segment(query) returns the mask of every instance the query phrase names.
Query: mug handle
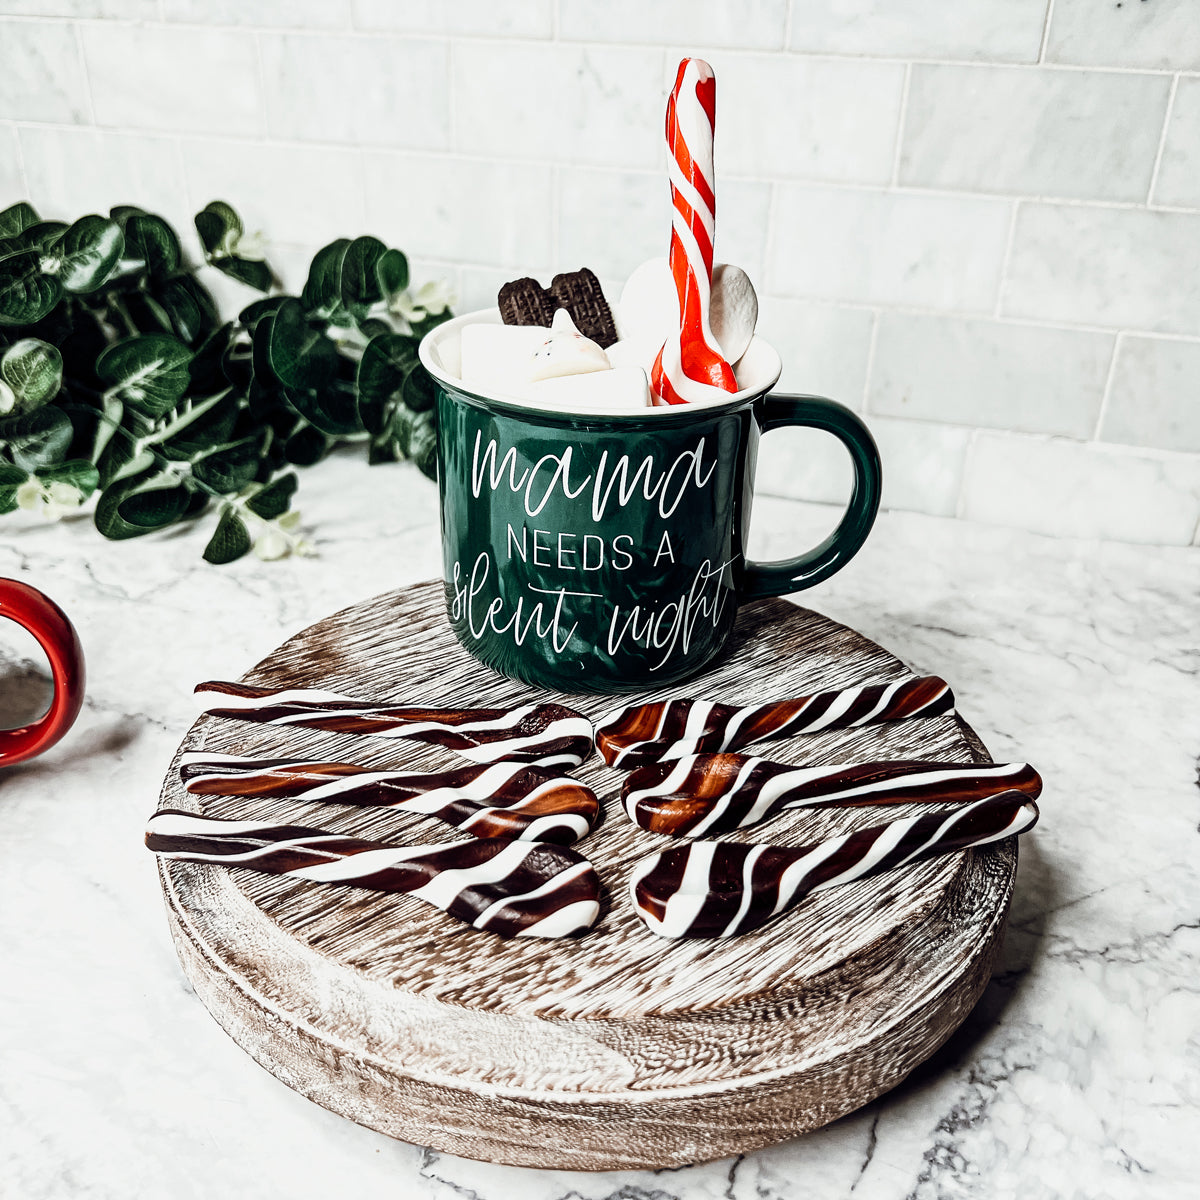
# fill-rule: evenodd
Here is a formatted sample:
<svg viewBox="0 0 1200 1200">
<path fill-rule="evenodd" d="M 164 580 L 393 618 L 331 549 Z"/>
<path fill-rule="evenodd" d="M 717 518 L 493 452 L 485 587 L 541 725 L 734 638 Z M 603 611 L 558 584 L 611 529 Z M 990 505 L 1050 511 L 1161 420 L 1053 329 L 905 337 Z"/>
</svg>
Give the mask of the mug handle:
<svg viewBox="0 0 1200 1200">
<path fill-rule="evenodd" d="M 845 406 L 822 397 L 769 394 L 763 398 L 757 413 L 762 434 L 783 426 L 802 426 L 820 429 L 836 436 L 849 451 L 854 469 L 854 486 L 846 512 L 835 531 L 811 551 L 792 558 L 770 563 L 747 562 L 740 599 L 749 599 L 790 594 L 815 585 L 841 569 L 862 546 L 875 520 L 881 497 L 882 470 L 878 450 L 865 424 Z"/>
<path fill-rule="evenodd" d="M 85 671 L 83 652 L 75 629 L 61 608 L 38 590 L 18 580 L 0 579 L 0 616 L 16 622 L 30 632 L 42 647 L 50 663 L 54 688 L 49 708 L 45 714 L 28 725 L 0 731 L 0 766 L 8 766 L 32 757 L 51 747 L 68 731 L 78 715 L 84 699 Z"/>
</svg>

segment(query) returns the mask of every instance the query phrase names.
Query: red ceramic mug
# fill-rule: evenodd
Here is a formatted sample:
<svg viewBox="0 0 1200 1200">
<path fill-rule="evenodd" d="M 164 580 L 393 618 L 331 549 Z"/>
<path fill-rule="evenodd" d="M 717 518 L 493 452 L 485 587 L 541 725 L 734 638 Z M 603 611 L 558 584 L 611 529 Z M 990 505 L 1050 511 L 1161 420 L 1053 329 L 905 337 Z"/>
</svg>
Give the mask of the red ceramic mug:
<svg viewBox="0 0 1200 1200">
<path fill-rule="evenodd" d="M 37 589 L 16 580 L 0 579 L 0 617 L 14 621 L 33 634 L 45 652 L 51 667 L 54 690 L 49 709 L 38 719 L 24 726 L 0 731 L 0 766 L 9 766 L 39 754 L 51 747 L 68 731 L 78 715 L 84 698 L 85 670 L 83 653 L 76 631 L 61 608 Z"/>
</svg>

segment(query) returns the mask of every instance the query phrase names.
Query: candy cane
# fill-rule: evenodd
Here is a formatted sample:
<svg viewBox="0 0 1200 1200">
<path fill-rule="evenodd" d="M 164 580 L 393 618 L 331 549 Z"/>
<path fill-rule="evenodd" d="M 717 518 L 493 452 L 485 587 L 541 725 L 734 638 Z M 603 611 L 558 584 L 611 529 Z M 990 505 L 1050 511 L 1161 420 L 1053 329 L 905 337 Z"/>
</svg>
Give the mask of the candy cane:
<svg viewBox="0 0 1200 1200">
<path fill-rule="evenodd" d="M 944 813 L 907 818 L 795 848 L 722 841 L 699 841 L 669 848 L 635 863 L 628 889 L 639 916 L 652 931 L 664 937 L 725 937 L 757 929 L 816 890 L 865 878 L 933 856 L 991 843 L 1028 830 L 1039 818 L 1036 804 L 1020 791 L 1008 791 Z"/>
<path fill-rule="evenodd" d="M 673 212 L 669 259 L 679 301 L 680 331 L 667 339 L 656 358 L 651 375 L 651 388 L 661 404 L 675 404 L 710 401 L 738 390 L 732 369 L 724 359 L 709 322 L 715 227 L 715 179 L 713 165 L 713 138 L 715 123 L 715 76 L 709 64 L 696 58 L 682 59 L 666 111 L 666 133 Z"/>
</svg>

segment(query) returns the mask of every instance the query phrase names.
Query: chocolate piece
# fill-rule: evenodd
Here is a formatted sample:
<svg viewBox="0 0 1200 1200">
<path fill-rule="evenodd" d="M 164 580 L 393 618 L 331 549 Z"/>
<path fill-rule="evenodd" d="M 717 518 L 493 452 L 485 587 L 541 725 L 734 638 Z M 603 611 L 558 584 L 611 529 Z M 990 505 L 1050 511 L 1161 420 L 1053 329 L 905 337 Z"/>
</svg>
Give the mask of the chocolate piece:
<svg viewBox="0 0 1200 1200">
<path fill-rule="evenodd" d="M 503 323 L 509 325 L 543 326 L 549 328 L 558 304 L 550 292 L 543 288 L 536 279 L 526 277 L 504 284 L 498 292 L 498 303 Z"/>
<path fill-rule="evenodd" d="M 580 334 L 606 349 L 618 340 L 615 322 L 599 281 L 594 273 L 586 267 L 574 272 L 557 274 L 553 279 L 549 291 L 557 306 L 567 310 Z"/>
<path fill-rule="evenodd" d="M 925 815 L 888 823 L 797 848 L 729 842 L 697 841 L 667 849 L 635 864 L 629 891 L 638 914 L 652 931 L 664 937 L 725 937 L 757 929 L 815 890 L 864 878 L 929 857 L 994 842 L 1032 828 L 1039 816 L 1036 805 L 1020 792 L 1012 791 L 983 799 L 951 812 Z"/>
<path fill-rule="evenodd" d="M 870 806 L 917 802 L 969 802 L 1014 789 L 1036 800 L 1042 789 L 1041 776 L 1028 764 L 955 764 L 927 761 L 887 761 L 813 767 L 799 767 L 731 753 L 691 755 L 678 760 L 645 765 L 629 773 L 622 790 L 622 804 L 633 822 L 655 833 L 692 837 L 707 836 L 752 826 L 785 809 L 824 806 Z"/>
<path fill-rule="evenodd" d="M 411 894 L 475 928 L 503 936 L 562 937 L 590 927 L 599 916 L 599 880 L 591 864 L 573 849 L 542 843 L 483 838 L 452 844 L 401 847 L 301 826 L 206 817 L 178 810 L 161 810 L 149 820 L 145 839 L 147 847 L 165 859 L 218 864 L 316 882 Z"/>
<path fill-rule="evenodd" d="M 569 843 L 588 834 L 600 808 L 595 793 L 571 777 L 522 763 L 507 762 L 469 765 L 445 772 L 403 773 L 336 762 L 254 758 L 198 752 L 183 755 L 179 771 L 188 791 L 194 794 L 292 798 L 303 801 L 387 807 L 433 816 L 476 837 Z"/>
<path fill-rule="evenodd" d="M 677 759 L 693 753 L 735 750 L 760 740 L 953 712 L 955 698 L 947 682 L 937 677 L 920 677 L 903 682 L 843 689 L 755 706 L 741 707 L 688 699 L 631 706 L 610 713 L 596 725 L 596 744 L 607 764 L 624 769 L 648 763 Z"/>
<path fill-rule="evenodd" d="M 205 711 L 210 714 L 272 725 L 294 725 L 321 730 L 396 738 L 408 738 L 445 747 L 474 762 L 522 761 L 544 766 L 578 766 L 592 753 L 592 728 L 589 720 L 572 710 L 556 704 L 527 705 L 513 709 L 491 708 L 434 708 L 379 705 L 319 689 L 261 687 L 213 680 L 196 686 L 195 692 L 207 701 Z"/>
</svg>

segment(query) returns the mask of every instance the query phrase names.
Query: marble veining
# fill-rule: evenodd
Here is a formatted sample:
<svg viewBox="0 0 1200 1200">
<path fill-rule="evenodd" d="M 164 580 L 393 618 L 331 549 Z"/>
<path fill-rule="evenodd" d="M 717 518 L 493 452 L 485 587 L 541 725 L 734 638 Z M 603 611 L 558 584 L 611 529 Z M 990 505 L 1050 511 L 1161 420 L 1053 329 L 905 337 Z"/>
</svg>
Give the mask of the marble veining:
<svg viewBox="0 0 1200 1200">
<path fill-rule="evenodd" d="M 290 634 L 350 602 L 437 574 L 436 491 L 408 467 L 365 469 L 342 456 L 305 475 L 300 500 L 321 557 L 271 564 L 250 560 L 216 570 L 200 561 L 202 534 L 105 544 L 84 518 L 49 527 L 5 517 L 0 572 L 45 587 L 75 619 L 89 658 L 89 697 L 77 728 L 46 756 L 0 774 L 0 1196 L 32 1200 L 83 1196 L 116 1200 L 324 1197 L 352 1182 L 356 1200 L 414 1197 L 474 1200 L 924 1200 L 935 1197 L 1189 1197 L 1200 1165 L 1195 1131 L 1200 1100 L 1200 793 L 1195 782 L 1200 748 L 1200 557 L 1195 550 L 1056 538 L 913 514 L 885 513 L 860 557 L 803 601 L 881 643 L 920 672 L 943 675 L 997 761 L 1029 760 L 1045 777 L 1041 823 L 1023 841 L 1013 912 L 1001 962 L 980 1004 L 945 1048 L 894 1091 L 830 1128 L 742 1158 L 670 1171 L 586 1175 L 490 1166 L 395 1142 L 313 1106 L 259 1069 L 219 1029 L 187 988 L 167 934 L 154 866 L 140 839 L 166 765 L 196 711 L 190 688 L 200 678 L 235 678 Z M 753 553 L 780 557 L 831 523 L 829 508 L 759 499 Z M 41 673 L 26 642 L 0 625 L 0 715 L 10 722 L 27 715 Z"/>
</svg>

